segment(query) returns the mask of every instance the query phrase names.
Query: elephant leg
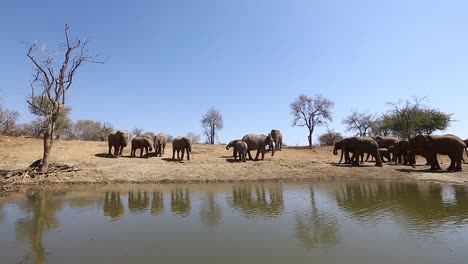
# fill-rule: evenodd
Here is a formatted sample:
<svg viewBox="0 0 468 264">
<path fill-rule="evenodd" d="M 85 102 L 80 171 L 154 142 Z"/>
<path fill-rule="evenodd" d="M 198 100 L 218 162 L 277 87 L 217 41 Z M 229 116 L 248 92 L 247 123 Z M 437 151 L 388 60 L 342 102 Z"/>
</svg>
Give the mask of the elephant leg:
<svg viewBox="0 0 468 264">
<path fill-rule="evenodd" d="M 264 146 L 261 150 L 262 157 L 261 160 L 264 160 L 265 153 L 265 149 Z"/>
<path fill-rule="evenodd" d="M 345 164 L 350 164 L 351 163 L 351 159 L 349 155 L 349 151 L 347 150 L 345 150 Z"/>
<path fill-rule="evenodd" d="M 177 159 L 180 160 L 180 150 L 177 150 Z"/>
<path fill-rule="evenodd" d="M 108 148 L 109 146 L 108 151 L 108 155 L 112 155 L 111 154 L 112 145 L 110 143 L 109 145 Z"/>
<path fill-rule="evenodd" d="M 360 156 L 361 160 L 360 163 L 363 164 L 364 162 L 364 154 L 363 152 Z M 369 157 L 369 153 L 368 155 L 367 159 L 368 157 Z M 367 160 L 366 158 L 366 162 Z M 359 158 L 358 159 L 359 161 Z"/>
<path fill-rule="evenodd" d="M 383 167 L 383 164 L 382 159 L 384 158 L 381 158 L 379 153 L 378 150 L 373 154 L 373 155 L 376 161 L 376 162 L 375 166 L 382 167 Z"/>
<path fill-rule="evenodd" d="M 143 149 L 145 148 L 141 147 L 140 150 L 140 158 L 143 157 Z"/>
<path fill-rule="evenodd" d="M 175 151 L 177 150 L 173 149 L 173 153 L 172 160 L 176 159 L 175 158 Z"/>
<path fill-rule="evenodd" d="M 367 153 L 367 156 L 365 160 L 367 163 L 369 161 L 370 155 L 371 154 Z"/>
<path fill-rule="evenodd" d="M 260 149 L 257 149 L 255 161 L 256 160 L 257 162 L 258 158 L 258 157 L 260 153 Z"/>
<path fill-rule="evenodd" d="M 187 160 L 190 160 L 190 151 L 187 147 Z"/>
<path fill-rule="evenodd" d="M 181 159 L 179 160 L 183 160 L 185 152 L 185 148 L 184 148 L 180 151 L 182 152 L 181 155 Z"/>
<path fill-rule="evenodd" d="M 340 165 L 343 158 L 343 150 L 341 150 L 340 159 L 338 165 Z"/>
<path fill-rule="evenodd" d="M 233 153 L 234 161 L 238 160 L 237 159 L 237 152 L 235 146 L 233 149 Z"/>
<path fill-rule="evenodd" d="M 247 151 L 249 158 L 249 160 L 253 160 L 252 156 L 251 155 L 251 151 L 249 150 Z"/>
</svg>

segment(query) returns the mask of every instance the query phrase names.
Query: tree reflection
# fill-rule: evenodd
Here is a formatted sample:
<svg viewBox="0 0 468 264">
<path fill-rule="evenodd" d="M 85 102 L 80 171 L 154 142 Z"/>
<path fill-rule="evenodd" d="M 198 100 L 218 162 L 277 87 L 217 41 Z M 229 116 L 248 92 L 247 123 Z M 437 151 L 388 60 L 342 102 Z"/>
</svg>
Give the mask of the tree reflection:
<svg viewBox="0 0 468 264">
<path fill-rule="evenodd" d="M 58 228 L 60 224 L 56 216 L 56 214 L 63 208 L 64 200 L 55 193 L 48 193 L 41 190 L 33 189 L 29 189 L 25 191 L 27 198 L 22 206 L 22 207 L 28 218 L 18 220 L 15 227 L 17 239 L 27 241 L 31 243 L 31 250 L 32 252 L 25 256 L 22 262 L 47 263 L 47 257 L 43 242 L 43 237 L 46 232 L 53 229 Z"/>
<path fill-rule="evenodd" d="M 129 192 L 128 193 L 128 203 L 129 211 L 135 213 L 139 213 L 143 212 L 148 209 L 149 205 L 149 201 L 150 201 L 148 192 L 147 191 L 141 192 L 143 191 L 131 191 Z"/>
<path fill-rule="evenodd" d="M 159 191 L 154 191 L 153 193 L 153 197 L 151 205 L 151 214 L 156 216 L 160 214 L 164 211 L 164 207 L 163 192 Z"/>
<path fill-rule="evenodd" d="M 120 192 L 112 191 L 106 191 L 105 196 L 103 209 L 104 213 L 105 216 L 109 216 L 113 219 L 117 219 L 121 218 L 124 214 L 125 211 L 124 208 L 122 201 L 120 197 Z"/>
<path fill-rule="evenodd" d="M 252 216 L 267 216 L 276 217 L 282 214 L 284 209 L 284 205 L 282 185 L 279 183 L 275 183 L 266 185 L 264 184 L 253 184 L 255 185 L 247 184 L 237 185 L 233 186 L 233 198 L 230 202 L 231 206 L 242 211 L 245 215 Z"/>
<path fill-rule="evenodd" d="M 189 215 L 191 207 L 190 200 L 189 192 L 188 188 L 182 189 L 184 188 L 175 188 L 171 190 L 171 209 L 173 213 L 178 215 L 185 216 Z"/>
<path fill-rule="evenodd" d="M 315 248 L 322 245 L 330 245 L 337 244 L 339 241 L 338 231 L 339 231 L 337 218 L 319 210 L 316 203 L 314 190 L 312 185 L 310 186 L 311 200 L 311 212 L 307 214 L 296 214 L 296 226 L 295 230 L 297 239 L 301 242 L 302 246 L 308 250 Z"/>
<path fill-rule="evenodd" d="M 207 201 L 205 205 L 201 208 L 200 214 L 201 222 L 203 223 L 209 227 L 215 227 L 219 225 L 222 221 L 222 209 L 215 201 L 214 193 L 213 192 L 209 192 L 207 196 Z"/>
<path fill-rule="evenodd" d="M 419 230 L 424 230 L 428 231 L 450 221 L 460 222 L 465 220 L 468 215 L 468 194 L 464 187 L 447 186 L 423 184 L 397 183 L 354 183 L 344 185 L 340 190 L 336 192 L 336 199 L 339 206 L 349 212 L 357 218 L 364 220 L 368 219 L 372 216 L 382 214 L 382 212 L 390 212 L 399 219 L 406 219 L 408 225 Z M 445 197 L 447 192 L 450 193 L 450 197 Z M 446 201 L 450 198 L 450 202 Z"/>
</svg>

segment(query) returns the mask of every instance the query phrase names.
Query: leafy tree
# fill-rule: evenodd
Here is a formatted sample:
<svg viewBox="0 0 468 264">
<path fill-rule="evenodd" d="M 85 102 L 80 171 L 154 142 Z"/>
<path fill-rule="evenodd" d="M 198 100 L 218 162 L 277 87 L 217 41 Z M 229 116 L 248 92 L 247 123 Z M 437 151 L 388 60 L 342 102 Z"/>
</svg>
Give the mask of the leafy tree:
<svg viewBox="0 0 468 264">
<path fill-rule="evenodd" d="M 103 132 L 104 128 L 102 123 L 98 121 L 88 120 L 79 120 L 73 124 L 72 133 L 71 138 L 79 140 L 88 141 L 99 141 L 104 139 Z"/>
<path fill-rule="evenodd" d="M 290 104 L 291 112 L 293 116 L 293 121 L 292 126 L 304 126 L 308 128 L 308 137 L 309 147 L 312 147 L 312 135 L 315 128 L 324 125 L 329 121 L 332 121 L 332 117 L 331 110 L 334 106 L 334 102 L 319 95 L 314 98 L 309 97 L 305 95 L 300 95 L 294 102 Z"/>
<path fill-rule="evenodd" d="M 201 120 L 202 126 L 204 129 L 204 134 L 206 138 L 207 143 L 211 144 L 215 144 L 215 139 L 217 135 L 217 131 L 218 131 L 224 128 L 223 119 L 221 113 L 217 110 L 213 108 L 210 108 L 203 116 Z"/>
<path fill-rule="evenodd" d="M 31 89 L 31 94 L 27 101 L 28 105 L 33 109 L 33 112 L 38 112 L 44 119 L 44 136 L 43 134 L 44 145 L 42 163 L 42 171 L 47 172 L 49 168 L 49 160 L 50 154 L 55 138 L 57 121 L 62 113 L 68 93 L 78 69 L 84 63 L 103 63 L 102 61 L 98 61 L 96 56 L 91 56 L 87 54 L 87 41 L 78 39 L 74 40 L 70 39 L 69 34 L 69 26 L 65 24 L 65 42 L 60 45 L 59 50 L 49 55 L 45 54 L 45 50 L 35 42 L 28 48 L 27 55 L 34 67 L 33 79 L 30 83 Z M 38 94 L 41 100 L 39 104 L 34 100 Z M 62 61 L 57 61 L 59 57 Z"/>
<path fill-rule="evenodd" d="M 333 146 L 335 142 L 336 142 L 343 139 L 343 137 L 341 134 L 341 133 L 333 131 L 334 130 L 328 130 L 327 132 L 319 136 L 319 138 L 318 138 L 320 146 Z"/>
<path fill-rule="evenodd" d="M 353 110 L 353 112 L 341 122 L 345 125 L 346 125 L 347 129 L 346 131 L 350 132 L 351 131 L 355 131 L 359 137 L 369 136 L 369 133 L 372 129 L 373 126 L 374 128 L 377 121 L 377 120 L 373 115 L 365 112 L 358 112 L 357 110 Z"/>
<path fill-rule="evenodd" d="M 452 114 L 448 114 L 435 109 L 431 109 L 421 104 L 427 98 L 414 98 L 412 102 L 407 99 L 404 103 L 400 101 L 396 103 L 389 103 L 393 108 L 388 113 L 387 122 L 389 127 L 393 132 L 396 135 L 404 139 L 408 139 L 418 134 L 423 134 L 428 135 L 433 133 L 438 130 L 443 131 L 448 127 L 453 120 L 451 119 Z"/>
</svg>

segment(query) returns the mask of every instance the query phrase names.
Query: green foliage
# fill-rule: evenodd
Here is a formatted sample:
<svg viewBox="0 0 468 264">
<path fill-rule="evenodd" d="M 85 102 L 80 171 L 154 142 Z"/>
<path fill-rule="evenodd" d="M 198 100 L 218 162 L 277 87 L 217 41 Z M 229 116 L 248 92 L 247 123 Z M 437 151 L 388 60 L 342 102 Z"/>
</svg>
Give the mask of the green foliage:
<svg viewBox="0 0 468 264">
<path fill-rule="evenodd" d="M 452 120 L 451 118 L 452 114 L 448 114 L 438 110 L 429 108 L 420 104 L 425 98 L 415 98 L 414 102 L 406 101 L 403 105 L 401 102 L 397 103 L 391 103 L 393 109 L 383 116 L 381 124 L 378 129 L 382 130 L 391 130 L 393 134 L 398 136 L 403 139 L 407 139 L 413 137 L 418 134 L 430 135 L 436 131 L 442 131 L 449 127 Z"/>
</svg>

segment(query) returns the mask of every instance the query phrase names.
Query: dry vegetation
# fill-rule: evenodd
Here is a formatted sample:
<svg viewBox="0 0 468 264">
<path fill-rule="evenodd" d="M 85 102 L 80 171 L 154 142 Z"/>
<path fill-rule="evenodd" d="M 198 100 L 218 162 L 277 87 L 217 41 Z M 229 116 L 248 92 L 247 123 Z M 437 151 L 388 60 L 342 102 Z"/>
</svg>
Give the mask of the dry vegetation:
<svg viewBox="0 0 468 264">
<path fill-rule="evenodd" d="M 427 167 L 422 164 L 422 159 L 418 159 L 419 165 L 414 169 L 408 166 L 392 165 L 387 164 L 382 168 L 374 167 L 372 163 L 367 163 L 360 167 L 352 167 L 345 165 L 337 166 L 338 156 L 333 156 L 331 147 L 318 147 L 313 149 L 292 147 L 284 147 L 283 151 L 278 151 L 273 158 L 269 152 L 266 156 L 264 161 L 249 161 L 245 163 L 232 161 L 232 150 L 226 150 L 224 145 L 210 145 L 194 144 L 190 161 L 177 162 L 171 160 L 172 156 L 171 144 L 167 144 L 165 154 L 162 158 L 152 156 L 148 158 L 129 158 L 130 148 L 125 148 L 123 158 L 112 158 L 107 155 L 107 142 L 75 141 L 57 141 L 52 151 L 52 161 L 72 166 L 79 171 L 53 173 L 34 177 L 23 177 L 20 181 L 16 179 L 15 184 L 86 183 L 120 183 L 127 182 L 150 183 L 185 182 L 211 182 L 265 180 L 277 181 L 290 180 L 385 180 L 451 182 L 459 184 L 468 184 L 468 165 L 464 165 L 464 172 L 456 173 L 439 172 L 435 173 L 426 171 Z M 23 138 L 0 137 L 0 170 L 13 170 L 24 169 L 42 156 L 42 140 Z M 448 161 L 447 157 L 441 157 L 442 167 L 448 167 Z M 3 178 L 0 185 L 11 184 L 12 180 Z"/>
</svg>

